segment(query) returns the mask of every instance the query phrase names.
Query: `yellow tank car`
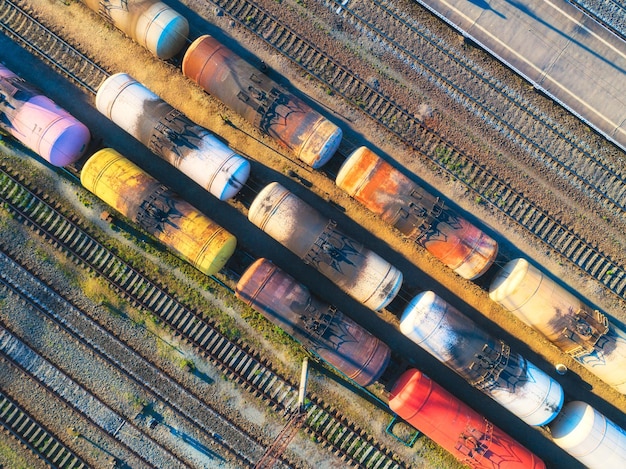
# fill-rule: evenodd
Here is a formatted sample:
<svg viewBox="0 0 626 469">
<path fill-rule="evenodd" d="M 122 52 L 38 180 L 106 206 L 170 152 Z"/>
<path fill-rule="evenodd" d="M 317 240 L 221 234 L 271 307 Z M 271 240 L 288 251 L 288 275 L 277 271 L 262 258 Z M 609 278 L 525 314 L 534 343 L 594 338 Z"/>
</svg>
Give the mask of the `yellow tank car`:
<svg viewBox="0 0 626 469">
<path fill-rule="evenodd" d="M 81 182 L 83 186 L 122 214 L 138 224 L 185 260 L 207 275 L 212 275 L 221 269 L 233 253 L 236 246 L 236 238 L 158 181 L 116 151 L 108 148 L 99 151 L 92 155 L 84 166 L 81 173 Z"/>
</svg>

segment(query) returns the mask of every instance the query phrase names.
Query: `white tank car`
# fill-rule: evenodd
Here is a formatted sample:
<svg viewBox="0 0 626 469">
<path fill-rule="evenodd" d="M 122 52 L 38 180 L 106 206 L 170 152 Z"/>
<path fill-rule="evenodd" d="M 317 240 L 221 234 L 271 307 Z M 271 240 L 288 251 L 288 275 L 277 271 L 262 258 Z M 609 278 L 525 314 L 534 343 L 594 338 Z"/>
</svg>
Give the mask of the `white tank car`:
<svg viewBox="0 0 626 469">
<path fill-rule="evenodd" d="M 549 426 L 553 441 L 560 447 L 590 469 L 609 469 L 626 467 L 626 431 L 589 405 L 578 400 L 566 403 L 561 413 Z"/>
<path fill-rule="evenodd" d="M 469 318 L 431 291 L 419 293 L 409 304 L 402 315 L 400 326 L 401 332 L 444 364 L 455 371 L 472 385 L 493 399 L 529 425 L 545 425 L 557 416 L 563 404 L 564 394 L 560 384 L 520 355 L 512 352 L 507 344 L 494 338 L 482 330 Z"/>
<path fill-rule="evenodd" d="M 626 393 L 626 333 L 615 326 L 601 313 L 587 305 L 549 278 L 538 269 L 523 259 L 516 259 L 507 263 L 495 277 L 490 288 L 490 298 L 512 312 L 523 321 L 547 337 L 550 341 L 569 354 L 601 379 L 622 393 Z"/>
<path fill-rule="evenodd" d="M 381 309 L 391 302 L 398 292 L 402 282 L 402 274 L 396 267 L 348 236 L 336 229 L 334 221 L 325 218 L 318 212 L 278 183 L 274 182 L 265 187 L 256 197 L 250 207 L 248 217 L 250 221 L 331 280 L 345 292 L 374 311 Z"/>
<path fill-rule="evenodd" d="M 158 57 L 165 60 L 172 58 L 180 51 L 186 43 L 189 31 L 189 25 L 187 20 L 173 9 L 161 1 L 153 0 L 82 0 L 86 5 L 128 36 Z"/>
<path fill-rule="evenodd" d="M 250 162 L 235 152 L 208 130 L 194 123 L 181 112 L 172 107 L 151 91 L 127 74 L 118 73 L 105 80 L 97 91 L 96 106 L 100 112 L 148 147 L 151 151 L 170 163 L 220 200 L 227 200 L 234 196 L 247 181 L 250 171 Z"/>
</svg>

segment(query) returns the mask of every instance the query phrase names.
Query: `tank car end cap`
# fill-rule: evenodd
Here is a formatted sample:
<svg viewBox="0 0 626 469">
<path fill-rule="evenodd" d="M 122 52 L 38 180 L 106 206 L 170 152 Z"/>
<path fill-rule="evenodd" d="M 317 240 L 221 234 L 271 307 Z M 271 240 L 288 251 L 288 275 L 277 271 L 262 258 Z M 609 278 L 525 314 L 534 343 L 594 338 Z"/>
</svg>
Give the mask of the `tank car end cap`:
<svg viewBox="0 0 626 469">
<path fill-rule="evenodd" d="M 180 15 L 176 11 L 160 2 L 159 2 L 164 8 L 154 15 L 152 21 L 147 27 L 145 32 L 146 42 L 146 47 L 159 58 L 163 60 L 168 60 L 177 54 L 183 47 L 186 44 L 189 32 L 189 25 L 187 19 Z M 155 7 L 159 6 L 156 3 Z"/>
<path fill-rule="evenodd" d="M 320 168 L 330 160 L 337 150 L 341 142 L 343 133 L 339 127 L 326 119 L 322 119 L 315 129 L 310 135 L 306 142 L 302 146 L 298 158 L 315 169 Z"/>
<path fill-rule="evenodd" d="M 367 148 L 362 146 L 353 151 L 342 164 L 337 174 L 335 181 L 336 185 L 346 192 L 351 196 L 354 196 L 363 182 L 372 170 L 377 160 L 368 157 L 372 152 Z"/>
<path fill-rule="evenodd" d="M 80 122 L 76 121 L 75 123 L 68 126 L 62 131 L 54 141 L 54 143 L 50 151 L 48 160 L 52 165 L 61 167 L 69 165 L 76 162 L 82 157 L 86 150 L 91 138 L 90 132 L 86 126 Z"/>
<path fill-rule="evenodd" d="M 231 199 L 233 197 L 240 191 L 247 181 L 250 174 L 251 168 L 250 162 L 244 158 L 238 155 L 234 155 L 228 162 L 229 167 L 224 169 L 225 172 L 228 176 L 227 182 L 223 183 L 222 191 L 218 198 L 222 201 Z"/>
<path fill-rule="evenodd" d="M 490 286 L 490 290 L 489 295 L 491 299 L 510 311 L 515 311 L 524 305 L 535 293 L 541 282 L 542 274 L 531 267 L 531 265 L 525 259 L 519 258 L 508 262 L 496 275 Z"/>
</svg>

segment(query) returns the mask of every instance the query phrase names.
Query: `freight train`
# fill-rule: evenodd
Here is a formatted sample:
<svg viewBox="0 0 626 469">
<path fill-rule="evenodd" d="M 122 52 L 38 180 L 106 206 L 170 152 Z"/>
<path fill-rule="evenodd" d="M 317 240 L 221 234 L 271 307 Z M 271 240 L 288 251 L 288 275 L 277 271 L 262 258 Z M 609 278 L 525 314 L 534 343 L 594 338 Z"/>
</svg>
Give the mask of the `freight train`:
<svg viewBox="0 0 626 469">
<path fill-rule="evenodd" d="M 347 158 L 336 181 L 347 192 L 395 227 L 410 239 L 423 246 L 463 277 L 473 279 L 482 276 L 493 262 L 497 253 L 497 244 L 492 239 L 448 209 L 440 200 L 429 194 L 371 152 L 363 147 Z M 297 99 L 264 77 L 260 71 L 243 66 L 244 62 L 226 49 L 203 37 L 193 52 L 204 51 L 211 57 L 195 56 L 189 70 L 196 70 L 193 78 L 203 83 L 224 77 L 233 92 L 232 84 L 244 79 L 237 73 L 249 73 L 253 83 L 264 83 L 261 89 L 249 83 L 246 93 L 228 96 L 224 99 L 232 101 L 231 107 L 250 119 L 261 129 L 278 138 L 302 160 L 318 168 L 332 157 L 341 139 L 341 133 L 319 118 L 291 120 L 287 116 L 307 111 L 297 100 L 291 108 L 291 99 Z M 358 329 L 329 305 L 325 311 L 310 300 L 304 303 L 292 302 L 291 317 L 286 314 L 283 324 L 298 339 L 312 348 L 333 350 L 324 358 L 348 376 L 355 376 L 357 382 L 367 382 L 383 371 L 386 364 L 383 344 L 377 343 L 371 335 L 361 330 L 356 348 L 346 348 L 346 343 L 335 340 L 347 331 L 352 338 Z M 181 211 L 175 196 L 140 173 L 132 173 L 144 181 L 136 187 L 134 178 L 127 179 L 130 196 L 127 201 L 123 184 L 103 190 L 103 196 L 107 191 L 112 205 L 155 235 L 164 234 L 160 239 L 192 263 L 211 266 L 205 272 L 220 268 L 235 248 L 234 237 L 224 232 L 220 247 L 203 262 L 193 260 L 189 254 L 196 248 L 204 250 L 208 245 L 194 247 L 187 253 L 176 244 L 181 243 L 188 226 L 198 228 L 196 223 L 180 223 L 185 219 L 195 219 L 197 214 L 190 212 L 188 207 Z M 585 404 L 564 406 L 568 411 L 545 412 L 550 402 L 556 410 L 562 403 L 555 382 L 546 376 L 541 386 L 531 388 L 536 395 L 530 398 L 543 409 L 538 412 L 553 431 L 558 437 L 554 441 L 587 465 L 586 454 L 600 455 L 598 461 L 609 460 L 609 456 L 621 461 L 626 459 L 623 445 L 614 446 L 612 442 L 624 437 L 624 431 Z M 585 365 L 584 357 L 593 369 L 607 366 L 606 354 L 613 353 L 604 374 L 610 376 L 610 370 L 619 367 L 624 334 L 617 330 L 600 314 L 561 293 L 559 285 L 553 284 L 550 294 L 534 291 L 513 308 L 522 310 L 521 306 L 535 298 L 543 308 L 539 313 L 547 323 L 555 315 L 561 316 L 564 310 L 569 318 L 561 335 L 570 337 L 567 351 L 575 350 L 574 356 Z M 479 387 L 488 381 L 486 389 L 515 388 L 528 377 L 532 377 L 536 368 L 517 355 L 511 355 L 506 346 L 478 331 L 475 346 L 482 341 L 481 353 L 475 352 L 471 363 L 460 364 L 456 359 L 442 358 L 446 364 L 462 375 L 466 374 L 470 381 L 480 374 L 474 371 L 482 366 L 493 371 L 482 375 Z M 174 110 L 129 77 L 125 75 L 126 82 L 140 90 L 140 103 L 149 102 L 163 107 L 167 112 L 143 115 L 135 102 L 135 109 L 129 106 L 130 124 L 125 128 L 122 120 L 116 121 L 111 111 L 109 116 L 144 143 L 145 134 L 154 137 L 157 127 L 166 128 L 157 138 L 170 137 L 160 156 L 172 162 L 171 155 L 180 150 L 176 148 L 177 132 L 194 124 L 182 117 L 184 125 L 164 127 L 164 116 L 174 116 L 174 121 L 181 116 Z M 371 253 L 376 259 L 374 271 L 379 284 L 384 286 L 380 292 L 374 288 L 373 294 L 383 305 L 391 300 L 401 281 L 401 273 Z M 326 226 L 316 234 L 307 232 L 320 244 L 315 247 L 316 253 L 326 255 L 328 265 L 336 264 L 337 257 L 346 258 L 342 249 L 337 249 L 335 237 L 347 237 L 337 230 L 332 222 L 326 220 Z M 305 207 L 282 188 L 273 185 L 267 192 L 277 192 L 292 200 L 298 210 L 292 212 L 294 224 L 302 222 L 297 212 Z M 432 306 L 438 308 L 438 314 L 445 310 L 445 315 L 452 324 L 461 324 L 465 327 L 474 327 L 450 312 L 450 308 L 431 300 Z M 375 350 L 367 355 L 373 359 L 373 370 L 358 361 L 354 362 L 354 352 L 362 345 L 364 350 Z M 485 462 L 485 454 L 503 455 L 477 446 L 472 454 Z M 239 179 L 223 177 L 224 193 L 236 191 L 236 186 L 227 182 Z M 467 452 L 467 448 L 458 442 L 453 445 L 445 444 L 446 449 Z M 105 150 L 99 155 L 120 162 L 119 156 L 110 150 Z M 268 215 L 277 210 L 281 202 L 270 208 L 264 203 L 258 203 Z M 463 440 L 472 441 L 482 430 L 463 435 Z M 403 410 L 397 413 L 408 420 L 415 412 Z M 488 424 L 482 431 L 488 441 L 492 425 Z M 387 267 L 392 276 L 381 275 L 381 266 Z M 353 269 L 352 277 L 348 277 L 348 282 L 358 277 L 358 269 Z M 202 71 L 207 67 L 218 75 L 212 76 Z M 523 369 L 531 369 L 529 376 L 518 374 Z M 120 104 L 114 96 L 109 102 L 112 106 Z M 133 130 L 133 126 L 141 125 L 147 126 L 139 131 Z M 455 348 L 448 348 L 444 353 L 455 354 Z M 110 176 L 104 179 L 114 184 L 116 178 Z M 400 395 L 401 386 L 396 383 L 397 393 L 391 396 Z M 197 137 L 200 130 L 196 129 L 194 137 L 201 141 L 203 136 Z M 582 343 L 582 347 L 572 347 L 571 342 Z M 219 227 L 211 226 L 210 233 L 219 231 Z M 200 183 L 215 195 L 219 188 L 214 190 Z M 623 382 L 620 377 L 615 384 L 618 388 Z M 320 343 L 314 342 L 319 336 L 325 339 Z M 242 109 L 237 100 L 248 104 Z M 111 197 L 117 190 L 122 197 Z M 454 330 L 452 337 L 463 335 Z M 443 399 L 438 391 L 432 396 Z M 165 226 L 171 228 L 167 235 L 164 230 Z M 527 321 L 533 327 L 539 322 Z M 158 154 L 158 144 L 153 148 L 147 143 Z M 120 111 L 122 116 L 126 110 L 122 106 Z M 94 162 L 94 168 L 104 169 Z M 442 353 L 433 348 L 432 354 Z M 597 444 L 589 447 L 591 439 Z M 267 95 L 269 82 L 272 91 Z M 315 133 L 317 129 L 323 129 L 319 135 Z M 144 188 L 145 192 L 133 193 Z M 156 2 L 140 2 L 146 5 Z M 542 277 L 539 283 L 546 283 Z M 492 285 L 492 292 L 498 288 Z M 310 317 L 303 313 L 313 313 Z M 10 92 L 8 87 L 3 93 Z"/>
<path fill-rule="evenodd" d="M 238 280 L 236 295 L 277 324 L 314 353 L 360 385 L 366 386 L 377 380 L 389 365 L 390 348 L 332 306 L 312 295 L 309 290 L 266 260 L 260 258 Z M 236 248 L 234 238 L 114 150 L 104 149 L 92 154 L 81 170 L 81 180 L 85 187 L 144 228 L 202 271 L 209 274 L 220 269 Z M 539 458 L 460 401 L 442 389 L 416 370 L 409 370 L 407 374 L 420 377 L 428 386 L 417 387 L 415 382 L 402 377 L 394 384 L 390 396 L 390 409 L 414 425 L 462 461 L 474 467 L 546 467 Z M 492 356 L 482 347 L 485 358 L 482 363 L 493 371 L 488 374 L 489 389 L 503 395 L 507 390 L 526 389 L 518 398 L 539 408 L 532 417 L 548 420 L 558 413 L 562 399 L 559 386 L 517 355 L 501 354 L 506 359 L 490 360 Z M 558 428 L 565 448 L 573 454 L 581 449 L 576 443 L 576 432 L 586 432 L 601 443 L 594 449 L 601 452 L 622 430 L 592 408 L 591 418 L 606 423 L 605 427 L 594 426 L 590 434 L 587 426 L 579 430 L 575 418 Z M 457 426 L 447 425 L 433 430 L 433 408 L 456 417 Z M 475 331 L 478 348 L 481 341 L 488 342 L 483 332 Z M 529 377 L 519 376 L 523 368 L 531 370 Z M 530 379 L 539 382 L 539 386 L 527 386 Z M 550 409 L 547 402 L 555 402 L 555 407 Z M 501 380 L 502 375 L 514 377 Z"/>
</svg>

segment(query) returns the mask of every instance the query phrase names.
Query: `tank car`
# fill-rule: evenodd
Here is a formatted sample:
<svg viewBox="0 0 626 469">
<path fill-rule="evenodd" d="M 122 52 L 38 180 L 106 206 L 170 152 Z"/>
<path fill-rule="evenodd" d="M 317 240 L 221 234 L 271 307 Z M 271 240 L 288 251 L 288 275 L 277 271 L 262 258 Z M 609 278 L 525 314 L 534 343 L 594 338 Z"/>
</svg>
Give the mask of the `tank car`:
<svg viewBox="0 0 626 469">
<path fill-rule="evenodd" d="M 626 468 L 626 431 L 600 413 L 588 404 L 578 401 L 567 402 L 560 415 L 549 425 L 553 441 L 560 447 L 587 467 L 593 469 Z"/>
<path fill-rule="evenodd" d="M 569 354 L 601 379 L 622 393 L 626 393 L 626 333 L 609 322 L 605 315 L 589 306 L 560 286 L 524 259 L 514 259 L 506 264 L 493 279 L 490 288 L 490 298 L 538 331 L 562 350 Z"/>
<path fill-rule="evenodd" d="M 118 73 L 107 78 L 99 87 L 96 97 L 96 107 L 103 114 L 148 147 L 151 151 L 177 168 L 220 200 L 226 200 L 234 196 L 246 182 L 250 172 L 250 163 L 227 146 L 209 131 L 194 123 L 181 112 L 175 109 L 126 73 Z"/>
<path fill-rule="evenodd" d="M 321 214 L 275 181 L 262 189 L 252 202 L 248 215 L 250 221 L 297 255 L 306 263 L 311 265 L 359 302 L 374 310 L 378 310 L 390 303 L 399 291 L 402 281 L 402 272 L 376 254 L 338 230 L 334 221 L 324 218 Z"/>
<path fill-rule="evenodd" d="M 81 172 L 81 182 L 83 186 L 119 212 L 136 223 L 203 273 L 211 275 L 219 271 L 234 252 L 236 244 L 236 238 L 207 217 L 113 149 L 106 148 L 97 152 L 88 159 Z"/>
<path fill-rule="evenodd" d="M 188 77 L 266 134 L 270 135 L 293 152 L 298 158 L 314 168 L 319 168 L 329 160 L 338 148 L 342 137 L 341 129 L 314 110 L 300 99 L 290 93 L 257 69 L 249 64 L 211 36 L 205 35 L 195 40 L 187 50 L 183 58 L 182 69 L 184 75 Z"/>
<path fill-rule="evenodd" d="M 243 274 L 236 287 L 236 296 L 262 314 L 310 350 L 361 386 L 368 386 L 377 380 L 388 365 L 390 354 L 389 347 L 331 305 L 311 294 L 307 287 L 299 283 L 268 260 L 259 258 Z"/>
<path fill-rule="evenodd" d="M 508 345 L 484 332 L 470 319 L 430 290 L 419 294 L 409 303 L 402 315 L 400 327 L 402 333 L 469 382 L 474 387 L 486 394 L 529 425 L 545 425 L 556 417 L 563 404 L 564 394 L 560 384 L 520 355 L 511 351 Z"/>
<path fill-rule="evenodd" d="M 55 166 L 64 166 L 74 163 L 84 154 L 91 137 L 87 127 L 35 88 L 4 66 L 0 64 L 0 127 L 51 164 Z"/>
<path fill-rule="evenodd" d="M 544 469 L 545 465 L 542 460 L 497 427 L 466 405 L 418 370 L 412 369 L 403 373 L 390 391 L 389 404 L 392 411 L 426 435 L 463 463 L 473 468 L 494 469 Z"/>
<path fill-rule="evenodd" d="M 420 245 L 461 276 L 467 279 L 474 279 L 482 275 L 492 264 L 497 256 L 498 248 L 496 241 L 461 217 L 445 205 L 443 201 L 418 185 L 366 147 L 361 147 L 350 154 L 341 167 L 336 178 L 337 185 L 371 211 L 380 216 L 384 221 L 398 229 L 407 238 Z"/>
<path fill-rule="evenodd" d="M 161 1 L 155 0 L 82 0 L 88 8 L 96 12 L 108 22 L 120 30 L 132 39 L 147 49 L 154 55 L 161 59 L 166 60 L 171 58 L 181 51 L 187 40 L 189 29 L 188 21 L 173 9 Z"/>
</svg>

